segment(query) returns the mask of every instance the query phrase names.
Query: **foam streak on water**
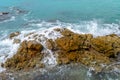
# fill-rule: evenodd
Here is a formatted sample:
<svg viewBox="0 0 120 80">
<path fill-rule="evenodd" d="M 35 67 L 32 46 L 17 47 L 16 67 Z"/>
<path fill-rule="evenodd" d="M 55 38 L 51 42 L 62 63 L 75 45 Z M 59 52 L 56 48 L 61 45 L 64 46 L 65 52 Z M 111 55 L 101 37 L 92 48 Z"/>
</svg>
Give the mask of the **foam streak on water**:
<svg viewBox="0 0 120 80">
<path fill-rule="evenodd" d="M 67 28 L 75 32 L 80 33 L 84 33 L 82 34 L 86 33 L 90 33 L 94 35 L 95 36 L 100 36 L 114 33 L 119 35 L 120 34 L 119 30 L 120 28 L 120 24 L 110 23 L 112 24 L 105 23 L 101 21 L 97 20 L 89 21 L 82 21 L 78 23 L 66 23 L 58 21 L 54 22 L 52 22 L 38 21 L 38 22 L 34 20 L 30 20 L 32 21 L 28 23 L 28 26 L 30 26 L 38 28 L 42 30 L 45 29 L 51 28 L 52 27 Z"/>
</svg>

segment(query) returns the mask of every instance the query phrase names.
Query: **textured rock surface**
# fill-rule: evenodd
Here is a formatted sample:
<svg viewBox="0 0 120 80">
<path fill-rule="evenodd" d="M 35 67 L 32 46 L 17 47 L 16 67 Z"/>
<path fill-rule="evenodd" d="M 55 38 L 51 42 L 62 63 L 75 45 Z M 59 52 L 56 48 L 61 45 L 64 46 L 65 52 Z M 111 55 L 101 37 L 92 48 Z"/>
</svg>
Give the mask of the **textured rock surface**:
<svg viewBox="0 0 120 80">
<path fill-rule="evenodd" d="M 91 42 L 93 48 L 97 51 L 104 54 L 109 57 L 113 57 L 113 58 L 117 56 L 120 51 L 120 37 L 114 34 L 112 34 L 110 35 L 97 37 L 92 39 Z"/>
<path fill-rule="evenodd" d="M 93 40 L 97 38 L 92 38 L 94 37 L 90 34 L 77 34 L 70 31 L 66 29 L 61 32 L 63 35 L 63 37 L 56 39 L 55 43 L 56 43 L 59 49 L 60 50 L 56 51 L 56 54 L 58 54 L 58 59 L 57 57 L 58 64 L 66 64 L 79 62 L 89 67 L 93 67 L 95 70 L 96 71 L 98 72 L 102 70 L 102 65 L 105 64 L 105 65 L 110 64 L 110 58 L 104 54 L 102 54 L 98 51 L 95 49 L 94 48 L 93 44 L 95 44 Z M 97 42 L 96 43 L 97 45 Z"/>
<path fill-rule="evenodd" d="M 43 64 L 40 62 L 42 58 L 43 54 L 42 55 L 41 51 L 43 48 L 43 46 L 39 43 L 35 41 L 23 41 L 20 46 L 16 54 L 11 58 L 7 60 L 3 66 L 9 69 L 19 70 L 24 69 L 26 70 L 31 68 L 38 67 L 43 67 Z"/>
<path fill-rule="evenodd" d="M 61 47 L 62 50 L 68 51 L 72 51 L 82 49 L 89 49 L 90 47 L 90 41 L 92 37 L 92 35 L 91 34 L 87 34 L 83 35 L 84 34 L 77 34 L 72 32 L 67 29 L 66 29 L 62 32 L 61 32 L 64 37 L 63 37 L 56 39 L 56 44 L 60 47 Z"/>
<path fill-rule="evenodd" d="M 53 50 L 54 50 L 56 44 L 55 43 L 52 39 L 48 39 L 46 42 L 46 45 L 48 49 Z"/>
<path fill-rule="evenodd" d="M 53 55 L 55 55 L 58 65 L 74 63 L 81 63 L 86 66 L 94 68 L 96 72 L 99 72 L 103 70 L 104 66 L 109 65 L 119 60 L 120 50 L 120 37 L 114 34 L 112 34 L 104 36 L 99 36 L 94 38 L 92 34 L 81 34 L 75 33 L 65 28 L 62 29 L 58 28 L 53 30 L 60 32 L 62 35 L 62 37 L 60 37 L 55 40 L 45 38 L 44 40 L 41 40 L 39 36 L 39 41 L 44 41 L 47 49 L 51 50 L 52 53 L 53 51 Z M 44 66 L 41 62 L 41 60 L 47 55 L 46 53 L 44 57 L 41 52 L 44 47 L 39 43 L 38 43 L 36 38 L 38 38 L 39 34 L 30 33 L 28 36 L 27 34 L 28 38 L 30 34 L 34 35 L 34 40 L 30 41 L 23 41 L 20 46 L 17 52 L 12 58 L 8 59 L 4 65 L 4 67 L 17 70 L 33 68 L 38 67 L 44 67 Z M 14 34 L 11 38 L 15 36 Z M 48 53 L 50 52 L 45 51 Z"/>
</svg>

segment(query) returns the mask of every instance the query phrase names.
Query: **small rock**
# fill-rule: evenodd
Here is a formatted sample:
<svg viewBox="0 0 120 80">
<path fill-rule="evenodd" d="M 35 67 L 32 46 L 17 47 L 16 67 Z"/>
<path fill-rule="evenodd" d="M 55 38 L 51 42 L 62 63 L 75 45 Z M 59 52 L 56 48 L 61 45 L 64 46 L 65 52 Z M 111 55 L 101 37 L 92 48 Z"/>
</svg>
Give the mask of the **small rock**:
<svg viewBox="0 0 120 80">
<path fill-rule="evenodd" d="M 55 44 L 53 40 L 52 39 L 48 39 L 46 42 L 46 45 L 48 49 L 53 50 L 55 48 Z"/>
<path fill-rule="evenodd" d="M 0 12 L 0 16 L 4 15 L 8 15 L 10 13 L 8 12 Z"/>
<path fill-rule="evenodd" d="M 11 33 L 9 37 L 11 39 L 14 37 L 18 36 L 19 34 L 20 36 L 20 32 L 13 32 L 15 33 Z"/>
<path fill-rule="evenodd" d="M 14 39 L 13 43 L 15 44 L 16 42 L 16 44 L 21 42 L 21 40 L 19 39 Z"/>
</svg>

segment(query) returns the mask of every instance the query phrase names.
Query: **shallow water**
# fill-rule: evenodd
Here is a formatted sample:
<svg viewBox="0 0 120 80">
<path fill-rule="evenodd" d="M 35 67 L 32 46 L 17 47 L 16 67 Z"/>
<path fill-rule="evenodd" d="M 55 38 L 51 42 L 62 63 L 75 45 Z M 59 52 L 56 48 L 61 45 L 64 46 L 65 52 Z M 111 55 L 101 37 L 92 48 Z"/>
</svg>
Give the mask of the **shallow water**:
<svg viewBox="0 0 120 80">
<path fill-rule="evenodd" d="M 9 80 L 119 80 L 120 78 L 119 74 L 114 72 L 107 72 L 95 73 L 85 68 L 85 66 L 78 64 L 68 64 L 70 65 L 58 66 L 53 68 L 43 69 L 38 70 L 37 68 L 37 70 L 33 70 L 28 72 L 20 72 L 14 73 L 12 74 L 8 72 L 9 73 L 5 74 L 3 72 L 3 76 L 1 79 L 0 77 L 0 79 Z M 1 73 L 0 76 L 1 77 Z"/>
<path fill-rule="evenodd" d="M 43 21 L 54 22 L 57 20 L 62 21 L 60 22 L 68 23 L 72 25 L 74 25 L 73 23 L 78 23 L 83 24 L 78 27 L 77 28 L 79 31 L 83 31 L 84 32 L 84 29 L 81 30 L 81 27 L 90 26 L 95 26 L 95 28 L 92 28 L 92 30 L 98 28 L 105 28 L 105 29 L 110 27 L 111 28 L 114 30 L 114 29 L 119 28 L 120 12 L 120 1 L 118 0 L 91 0 L 93 1 L 85 0 L 48 0 L 22 0 L 18 1 L 14 0 L 8 1 L 10 0 L 5 0 L 0 2 L 0 11 L 9 12 L 10 12 L 11 18 L 9 20 L 5 21 L 2 22 L 4 23 L 0 23 L 0 30 L 10 33 L 10 32 L 20 30 L 24 28 L 25 30 L 27 24 L 32 21 L 36 23 L 36 22 Z M 23 11 L 23 12 L 23 13 L 18 13 L 19 10 Z M 110 26 L 104 25 L 102 24 L 107 24 Z M 32 26 L 28 26 L 27 28 L 30 27 Z M 25 14 L 24 11 L 26 11 L 26 13 Z M 73 27 L 76 28 L 76 27 L 76 26 Z M 85 31 L 87 31 L 86 29 Z M 114 32 L 116 32 L 115 30 Z M 94 34 L 96 34 L 95 32 Z M 1 31 L 0 32 L 2 33 Z"/>
</svg>

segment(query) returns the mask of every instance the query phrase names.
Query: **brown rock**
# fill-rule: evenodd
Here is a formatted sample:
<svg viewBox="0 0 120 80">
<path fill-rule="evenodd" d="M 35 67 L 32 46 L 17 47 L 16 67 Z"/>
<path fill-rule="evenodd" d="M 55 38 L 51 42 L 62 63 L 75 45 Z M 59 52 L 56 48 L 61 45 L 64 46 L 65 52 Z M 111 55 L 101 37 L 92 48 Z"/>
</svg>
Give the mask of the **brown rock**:
<svg viewBox="0 0 120 80">
<path fill-rule="evenodd" d="M 98 72 L 103 71 L 101 70 L 105 67 L 102 66 L 103 64 L 106 65 L 110 64 L 110 59 L 104 55 L 100 54 L 95 51 L 91 51 L 93 50 L 89 51 L 77 51 L 69 52 L 69 53 L 65 51 L 58 52 L 58 56 L 57 61 L 59 65 L 63 64 L 76 63 L 81 63 L 86 66 L 89 67 L 93 67 L 94 68 L 96 72 Z"/>
<path fill-rule="evenodd" d="M 27 37 L 34 34 L 34 32 L 30 32 L 32 33 L 29 33 L 23 36 L 26 37 Z"/>
<path fill-rule="evenodd" d="M 70 51 L 82 49 L 89 49 L 91 44 L 90 41 L 92 37 L 92 35 L 90 34 L 85 34 L 87 35 L 81 34 L 77 34 L 65 29 L 66 30 L 62 32 L 62 33 L 64 37 L 62 37 L 55 40 L 57 41 L 55 41 L 58 46 L 62 48 L 62 49 L 66 51 Z"/>
<path fill-rule="evenodd" d="M 70 36 L 76 34 L 68 29 L 64 28 L 65 29 L 61 30 L 61 34 L 64 36 Z"/>
<path fill-rule="evenodd" d="M 16 54 L 11 58 L 7 59 L 7 60 L 4 65 L 4 67 L 8 68 L 6 69 L 21 70 L 26 70 L 30 69 L 35 68 L 38 66 L 36 65 L 41 65 L 41 60 L 43 57 L 43 53 L 42 55 L 41 51 L 43 48 L 41 44 L 35 41 L 23 41 L 20 46 Z"/>
<path fill-rule="evenodd" d="M 96 72 L 98 72 L 102 71 L 103 67 L 102 65 L 104 64 L 107 65 L 111 64 L 111 58 L 114 58 L 114 60 L 118 58 L 117 55 L 119 55 L 120 51 L 120 40 L 119 36 L 115 35 L 117 34 L 112 34 L 104 36 L 101 36 L 94 38 L 93 37 L 91 34 L 78 34 L 71 31 L 65 28 L 63 29 L 57 29 L 55 30 L 59 32 L 64 36 L 60 38 L 58 38 L 54 41 L 56 42 L 51 42 L 49 40 L 47 44 L 49 49 L 52 49 L 53 47 L 57 48 L 57 51 L 55 51 L 55 54 L 58 54 L 57 61 L 59 65 L 62 64 L 76 63 L 79 62 L 89 67 L 93 67 L 94 68 Z M 55 45 L 57 45 L 58 46 L 53 46 Z M 55 44 L 53 45 L 52 45 L 53 43 Z"/>
<path fill-rule="evenodd" d="M 9 37 L 11 39 L 14 37 L 18 36 L 20 33 L 21 32 L 13 32 L 15 33 L 11 33 Z"/>
<path fill-rule="evenodd" d="M 46 45 L 48 49 L 53 50 L 55 47 L 55 43 L 52 39 L 48 39 L 46 42 Z"/>
<path fill-rule="evenodd" d="M 55 28 L 54 31 L 60 32 L 62 30 L 59 28 Z"/>
<path fill-rule="evenodd" d="M 91 40 L 92 48 L 93 48 L 97 51 L 104 54 L 109 57 L 115 57 L 115 56 L 119 51 L 120 53 L 120 39 L 117 35 L 111 34 L 112 35 L 103 36 L 94 38 Z"/>
<path fill-rule="evenodd" d="M 107 65 L 111 64 L 111 60 L 112 62 L 119 59 L 118 55 L 120 55 L 120 37 L 115 34 L 112 34 L 104 36 L 99 36 L 95 38 L 90 34 L 78 34 L 71 31 L 65 28 L 61 29 L 58 28 L 53 30 L 60 32 L 63 36 L 64 37 L 58 38 L 54 41 L 51 39 L 44 39 L 46 40 L 46 44 L 47 48 L 53 51 L 54 55 L 57 55 L 57 61 L 58 65 L 65 64 L 74 63 L 78 63 L 78 62 L 83 64 L 84 65 L 88 67 L 92 67 L 94 68 L 96 72 L 98 72 L 102 71 L 103 67 L 102 65 L 104 64 Z M 2 65 L 9 69 L 15 69 L 17 70 L 26 69 L 39 67 L 43 67 L 45 66 L 41 61 L 42 57 L 43 59 L 43 55 L 41 52 L 43 48 L 43 47 L 41 44 L 34 40 L 30 41 L 23 41 L 20 46 L 16 54 L 11 58 L 7 60 L 5 64 Z M 35 39 L 36 37 L 37 36 L 41 36 L 36 34 L 34 35 L 31 33 L 34 37 Z M 113 61 L 112 60 L 111 58 L 113 58 Z"/>
<path fill-rule="evenodd" d="M 28 41 L 27 44 L 27 48 L 29 49 L 33 49 L 39 51 L 41 51 L 43 48 L 43 46 L 39 43 L 35 41 Z"/>
<path fill-rule="evenodd" d="M 21 40 L 19 39 L 14 39 L 13 43 L 15 44 L 16 42 L 16 44 L 21 42 Z"/>
<path fill-rule="evenodd" d="M 74 33 L 67 29 L 63 29 L 65 30 L 60 30 L 63 36 L 63 37 L 56 39 L 55 42 L 57 45 L 58 49 L 59 50 L 54 53 L 58 54 L 57 61 L 59 65 L 64 64 L 75 63 L 79 62 L 89 67 L 93 67 L 94 68 L 96 72 L 98 72 L 102 71 L 103 67 L 102 65 L 104 64 L 106 65 L 110 64 L 110 60 L 111 61 L 109 57 L 108 57 L 106 52 L 112 49 L 113 49 L 113 44 L 111 47 L 110 45 L 112 44 L 108 44 L 110 41 L 112 42 L 116 42 L 114 41 L 119 39 L 118 38 L 116 35 L 111 35 L 103 36 L 99 38 L 92 38 L 94 37 L 90 34 L 80 34 Z M 116 45 L 116 48 L 117 46 L 116 50 L 118 53 L 119 49 L 117 50 L 117 48 L 120 46 L 116 44 L 115 43 L 114 48 Z M 116 40 L 112 41 L 110 40 L 112 36 Z M 105 42 L 105 44 L 102 43 Z M 107 42 L 107 46 L 106 45 Z M 110 55 L 110 52 L 109 53 Z M 102 54 L 103 53 L 105 54 Z"/>
</svg>

